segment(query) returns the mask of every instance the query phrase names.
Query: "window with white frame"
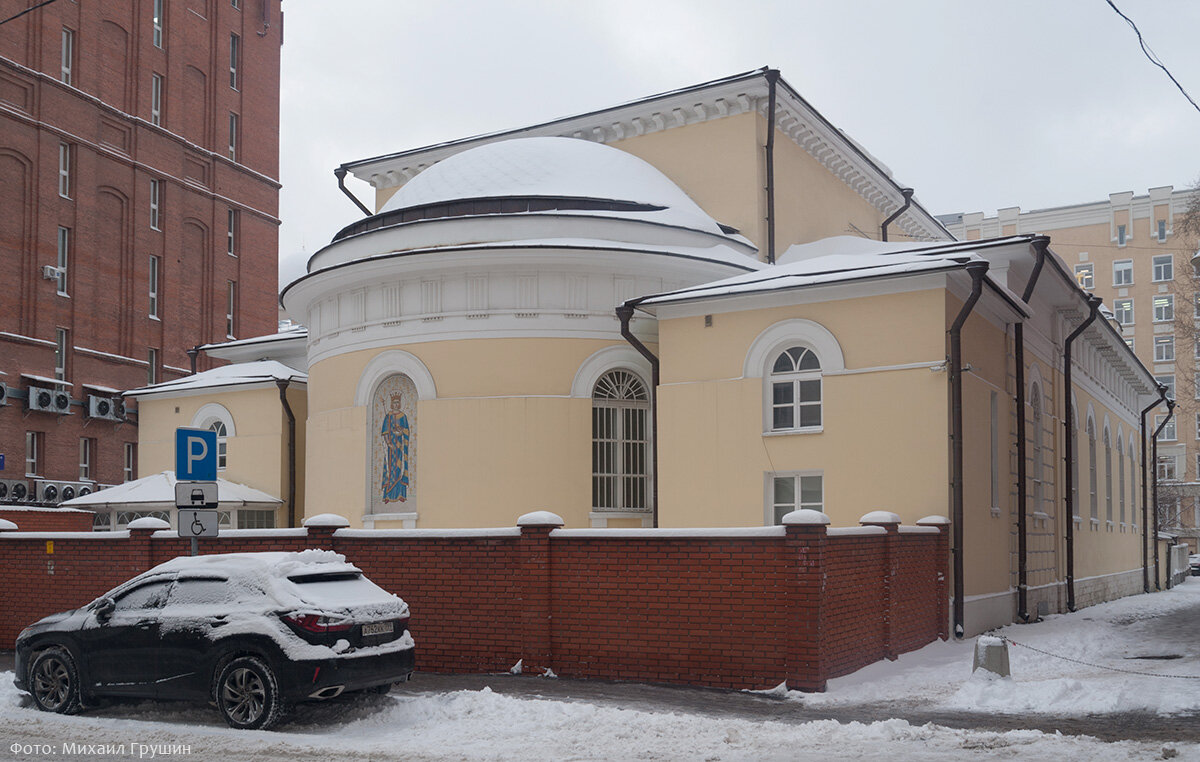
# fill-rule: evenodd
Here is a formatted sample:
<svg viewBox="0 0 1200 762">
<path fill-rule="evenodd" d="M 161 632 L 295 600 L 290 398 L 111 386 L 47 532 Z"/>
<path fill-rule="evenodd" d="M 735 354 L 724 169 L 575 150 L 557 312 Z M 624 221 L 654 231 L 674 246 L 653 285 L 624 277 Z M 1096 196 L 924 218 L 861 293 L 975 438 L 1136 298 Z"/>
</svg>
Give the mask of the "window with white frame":
<svg viewBox="0 0 1200 762">
<path fill-rule="evenodd" d="M 1094 422 L 1090 417 L 1087 422 L 1087 432 L 1089 452 L 1089 478 L 1090 516 L 1092 520 L 1099 521 L 1098 504 L 1097 455 L 1097 448 L 1095 426 Z"/>
<path fill-rule="evenodd" d="M 1132 285 L 1133 281 L 1133 264 L 1132 260 L 1118 260 L 1113 263 L 1113 285 L 1117 287 Z"/>
<path fill-rule="evenodd" d="M 61 62 L 60 81 L 68 85 L 73 85 L 73 71 L 75 55 L 74 51 L 75 47 L 75 35 L 73 30 L 63 27 L 61 38 Z"/>
<path fill-rule="evenodd" d="M 1117 227 L 1117 242 L 1119 246 L 1125 246 L 1127 239 L 1127 228 L 1125 224 L 1119 224 Z"/>
<path fill-rule="evenodd" d="M 1114 299 L 1114 316 L 1119 323 L 1124 326 L 1134 324 L 1134 301 L 1132 298 Z"/>
<path fill-rule="evenodd" d="M 230 78 L 230 86 L 234 91 L 239 89 L 240 40 L 239 35 L 231 34 L 230 37 L 229 60 Z"/>
<path fill-rule="evenodd" d="M 1162 455 L 1158 457 L 1156 472 L 1157 479 L 1160 481 L 1174 481 L 1177 477 L 1177 458 L 1173 455 Z"/>
<path fill-rule="evenodd" d="M 1135 350 L 1135 337 L 1130 336 L 1128 337 L 1124 337 L 1124 341 L 1130 350 Z"/>
<path fill-rule="evenodd" d="M 124 444 L 123 461 L 123 481 L 128 482 L 136 479 L 137 444 L 132 442 L 128 442 Z"/>
<path fill-rule="evenodd" d="M 58 269 L 56 277 L 57 295 L 67 296 L 69 282 L 68 278 L 70 255 L 71 232 L 69 228 L 59 226 L 57 237 L 57 256 L 56 265 Z"/>
<path fill-rule="evenodd" d="M 1155 295 L 1152 300 L 1153 306 L 1153 318 L 1155 322 L 1168 322 L 1174 320 L 1174 299 L 1172 294 Z"/>
<path fill-rule="evenodd" d="M 236 513 L 237 525 L 237 529 L 270 529 L 275 528 L 275 510 L 269 510 L 237 509 Z"/>
<path fill-rule="evenodd" d="M 1155 255 L 1152 260 L 1153 272 L 1153 281 L 1157 282 L 1162 281 L 1169 281 L 1173 279 L 1173 254 Z"/>
<path fill-rule="evenodd" d="M 161 194 L 162 190 L 161 183 L 158 179 L 151 178 L 150 181 L 149 196 L 150 210 L 150 228 L 157 231 L 161 229 Z"/>
<path fill-rule="evenodd" d="M 650 509 L 650 484 L 649 457 L 652 445 L 649 425 L 650 401 L 647 386 L 638 376 L 628 370 L 618 369 L 606 373 L 597 381 L 592 394 L 592 506 L 595 511 L 642 511 Z"/>
<path fill-rule="evenodd" d="M 772 415 L 772 431 L 798 431 L 819 429 L 822 424 L 822 388 L 821 367 L 819 359 L 811 349 L 801 346 L 792 346 L 781 352 L 775 359 L 770 376 Z"/>
<path fill-rule="evenodd" d="M 157 348 L 148 348 L 147 375 L 147 384 L 152 385 L 158 382 L 159 371 L 158 367 L 159 363 L 159 353 Z"/>
<path fill-rule="evenodd" d="M 1105 482 L 1105 508 L 1106 506 L 1105 519 L 1107 522 L 1112 523 L 1114 518 L 1113 513 L 1113 468 L 1111 440 L 1108 428 L 1106 427 L 1104 433 Z"/>
<path fill-rule="evenodd" d="M 230 160 L 237 161 L 238 142 L 239 132 L 239 115 L 230 111 L 229 116 L 228 145 L 228 157 Z"/>
<path fill-rule="evenodd" d="M 149 281 L 148 285 L 149 297 L 149 307 L 148 312 L 150 318 L 159 319 L 160 261 L 158 256 L 151 255 L 149 258 Z"/>
<path fill-rule="evenodd" d="M 227 305 L 226 322 L 227 338 L 235 338 L 236 321 L 236 282 L 232 281 L 227 281 Z"/>
<path fill-rule="evenodd" d="M 225 470 L 227 466 L 227 441 L 228 433 L 226 425 L 223 421 L 218 420 L 209 425 L 209 430 L 215 432 L 217 437 L 217 464 L 218 470 Z"/>
<path fill-rule="evenodd" d="M 79 439 L 79 480 L 90 480 L 93 454 L 95 445 L 95 440 L 85 437 Z"/>
<path fill-rule="evenodd" d="M 56 331 L 55 353 L 54 357 L 55 365 L 55 378 L 61 381 L 66 379 L 68 348 L 68 333 L 67 329 L 59 327 Z"/>
<path fill-rule="evenodd" d="M 1175 374 L 1161 374 L 1155 376 L 1156 382 L 1166 387 L 1166 396 L 1171 399 L 1176 399 L 1175 391 Z"/>
<path fill-rule="evenodd" d="M 26 431 L 25 466 L 25 476 L 36 476 L 40 475 L 40 466 L 42 461 L 43 441 L 43 433 L 36 431 Z"/>
<path fill-rule="evenodd" d="M 797 471 L 772 473 L 768 481 L 772 523 L 778 525 L 782 523 L 783 516 L 795 510 L 808 509 L 823 512 L 824 505 L 823 496 L 823 474 L 819 471 Z"/>
<path fill-rule="evenodd" d="M 239 212 L 231 208 L 227 210 L 227 255 L 236 257 L 238 249 L 237 243 L 238 237 Z"/>
<path fill-rule="evenodd" d="M 1075 276 L 1081 288 L 1090 289 L 1094 288 L 1094 263 L 1084 263 L 1075 265 Z"/>
<path fill-rule="evenodd" d="M 161 125 L 162 121 L 163 99 L 163 77 L 155 72 L 151 79 L 151 123 L 155 125 Z"/>
<path fill-rule="evenodd" d="M 163 28 L 164 22 L 163 17 L 165 0 L 154 0 L 153 5 L 153 16 L 152 20 L 153 28 L 153 42 L 154 46 L 161 49 L 163 46 Z"/>
<path fill-rule="evenodd" d="M 1164 219 L 1157 219 L 1156 224 L 1157 240 L 1160 242 L 1165 242 L 1167 237 L 1167 221 Z"/>
<path fill-rule="evenodd" d="M 1157 414 L 1154 419 L 1155 423 L 1155 431 L 1158 431 L 1159 427 L 1163 426 L 1161 433 L 1157 436 L 1157 441 L 1174 441 L 1177 439 L 1176 426 L 1176 417 L 1171 417 L 1164 427 L 1163 422 L 1166 417 L 1164 414 Z"/>
<path fill-rule="evenodd" d="M 71 178 L 71 163 L 72 153 L 71 146 L 66 143 L 59 143 L 58 191 L 61 198 L 71 198 L 72 191 Z"/>
<path fill-rule="evenodd" d="M 1175 357 L 1174 335 L 1160 335 L 1154 337 L 1154 362 L 1173 362 Z"/>
</svg>

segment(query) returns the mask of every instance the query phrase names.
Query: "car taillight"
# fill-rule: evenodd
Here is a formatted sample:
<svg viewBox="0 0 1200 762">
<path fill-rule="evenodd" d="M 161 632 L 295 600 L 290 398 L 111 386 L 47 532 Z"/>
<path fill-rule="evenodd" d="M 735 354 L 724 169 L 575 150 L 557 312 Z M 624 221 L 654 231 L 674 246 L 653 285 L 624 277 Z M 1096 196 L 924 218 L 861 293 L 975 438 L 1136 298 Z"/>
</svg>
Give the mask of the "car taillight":
<svg viewBox="0 0 1200 762">
<path fill-rule="evenodd" d="M 404 618 L 397 620 L 396 627 L 397 632 L 402 633 L 408 629 L 409 621 L 409 617 L 404 617 Z"/>
<path fill-rule="evenodd" d="M 313 614 L 297 614 L 282 617 L 288 622 L 306 631 L 316 633 L 338 632 L 351 630 L 352 624 L 343 620 L 336 620 L 325 616 Z"/>
</svg>

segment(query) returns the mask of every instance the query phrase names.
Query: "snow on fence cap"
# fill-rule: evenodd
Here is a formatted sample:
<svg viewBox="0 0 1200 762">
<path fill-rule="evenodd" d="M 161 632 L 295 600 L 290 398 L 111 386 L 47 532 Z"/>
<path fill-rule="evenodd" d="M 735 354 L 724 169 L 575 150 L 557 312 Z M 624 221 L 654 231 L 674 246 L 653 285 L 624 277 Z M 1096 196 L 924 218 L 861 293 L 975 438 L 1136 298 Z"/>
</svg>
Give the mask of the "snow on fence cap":
<svg viewBox="0 0 1200 762">
<path fill-rule="evenodd" d="M 350 526 L 348 519 L 340 515 L 331 513 L 325 513 L 310 517 L 303 522 L 303 527 L 329 527 L 338 528 Z"/>
<path fill-rule="evenodd" d="M 830 524 L 830 518 L 822 512 L 810 509 L 800 509 L 788 513 L 783 516 L 781 520 L 784 525 L 826 525 Z"/>
<path fill-rule="evenodd" d="M 936 526 L 949 525 L 951 522 L 949 518 L 939 515 L 930 515 L 921 519 L 916 522 L 918 526 Z"/>
<path fill-rule="evenodd" d="M 895 512 L 881 511 L 873 511 L 863 515 L 858 522 L 861 524 L 901 524 L 901 518 Z"/>
<path fill-rule="evenodd" d="M 565 523 L 562 517 L 552 512 L 543 510 L 531 512 L 521 515 L 517 521 L 517 526 L 563 526 Z"/>
<path fill-rule="evenodd" d="M 17 524 L 11 521 L 4 519 L 0 519 L 0 531 L 14 531 L 18 530 Z"/>
<path fill-rule="evenodd" d="M 170 529 L 170 523 L 162 519 L 151 517 L 142 517 L 132 521 L 128 524 L 128 528 L 132 530 L 157 530 Z"/>
</svg>

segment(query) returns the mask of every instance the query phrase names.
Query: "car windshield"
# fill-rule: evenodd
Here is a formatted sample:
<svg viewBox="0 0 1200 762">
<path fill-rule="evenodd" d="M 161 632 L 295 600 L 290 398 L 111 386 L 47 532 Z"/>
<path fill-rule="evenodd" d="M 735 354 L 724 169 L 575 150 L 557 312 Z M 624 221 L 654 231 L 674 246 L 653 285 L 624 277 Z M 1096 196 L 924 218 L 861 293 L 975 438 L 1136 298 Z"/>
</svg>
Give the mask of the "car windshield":
<svg viewBox="0 0 1200 762">
<path fill-rule="evenodd" d="M 305 601 L 315 606 L 341 608 L 370 604 L 395 603 L 395 597 L 364 577 L 360 572 L 341 572 L 305 574 L 287 578 L 297 585 L 299 596 Z"/>
</svg>

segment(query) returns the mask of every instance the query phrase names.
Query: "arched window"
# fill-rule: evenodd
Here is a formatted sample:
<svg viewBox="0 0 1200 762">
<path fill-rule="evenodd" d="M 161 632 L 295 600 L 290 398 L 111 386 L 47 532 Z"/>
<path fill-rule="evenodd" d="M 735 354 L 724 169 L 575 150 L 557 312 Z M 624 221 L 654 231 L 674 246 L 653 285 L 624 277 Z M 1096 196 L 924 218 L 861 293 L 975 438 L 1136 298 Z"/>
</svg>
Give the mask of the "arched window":
<svg viewBox="0 0 1200 762">
<path fill-rule="evenodd" d="M 649 470 L 651 441 L 649 423 L 650 403 L 647 385 L 631 371 L 618 369 L 610 371 L 599 378 L 592 392 L 592 418 L 593 508 L 598 511 L 644 511 L 650 508 Z"/>
<path fill-rule="evenodd" d="M 1112 457 L 1112 450 L 1109 431 L 1106 425 L 1104 432 L 1105 481 L 1106 495 L 1106 520 L 1111 527 L 1113 520 L 1113 480 Z"/>
<path fill-rule="evenodd" d="M 227 438 L 228 434 L 226 426 L 223 421 L 218 420 L 210 423 L 209 430 L 215 432 L 217 437 L 217 466 L 218 470 L 225 470 L 227 462 Z"/>
<path fill-rule="evenodd" d="M 821 365 L 817 356 L 812 350 L 802 346 L 792 346 L 778 354 L 773 362 L 770 379 L 772 413 L 771 418 L 773 431 L 816 429 L 822 425 L 822 390 Z"/>
<path fill-rule="evenodd" d="M 1130 522 L 1136 530 L 1138 520 L 1138 476 L 1139 472 L 1137 464 L 1135 444 L 1132 438 L 1128 443 L 1129 460 L 1130 508 Z"/>
<path fill-rule="evenodd" d="M 1089 417 L 1087 424 L 1087 434 L 1089 446 L 1089 478 L 1090 500 L 1090 517 L 1094 522 L 1098 522 L 1097 467 L 1097 451 L 1096 434 L 1094 421 Z"/>
<path fill-rule="evenodd" d="M 1043 475 L 1044 465 L 1042 408 L 1040 389 L 1036 384 L 1031 387 L 1029 403 L 1032 410 L 1032 434 L 1033 444 L 1031 456 L 1032 460 L 1030 473 L 1033 491 L 1033 511 L 1038 512 L 1042 511 L 1044 495 Z"/>
<path fill-rule="evenodd" d="M 1067 433 L 1072 439 L 1072 463 L 1067 464 L 1072 470 L 1072 512 L 1073 518 L 1078 518 L 1081 514 L 1079 498 L 1080 481 L 1081 477 L 1079 466 L 1080 461 L 1079 452 L 1078 421 L 1078 409 L 1072 402 L 1072 409 L 1071 430 Z"/>
<path fill-rule="evenodd" d="M 1119 431 L 1117 440 L 1118 482 L 1119 488 L 1118 492 L 1119 496 L 1119 520 L 1123 526 L 1126 522 L 1126 486 L 1125 465 L 1124 448 Z"/>
</svg>

